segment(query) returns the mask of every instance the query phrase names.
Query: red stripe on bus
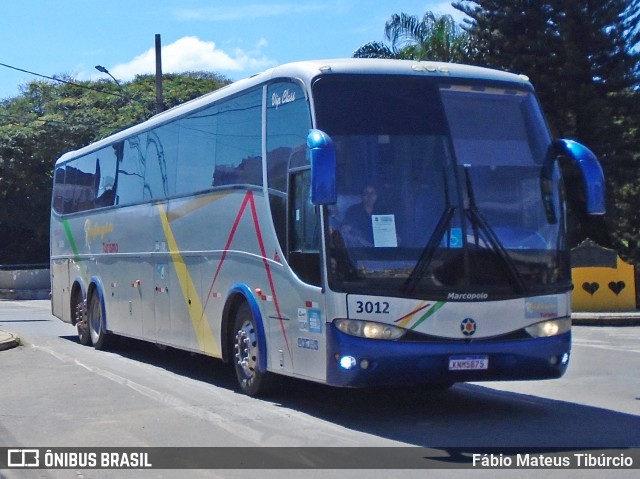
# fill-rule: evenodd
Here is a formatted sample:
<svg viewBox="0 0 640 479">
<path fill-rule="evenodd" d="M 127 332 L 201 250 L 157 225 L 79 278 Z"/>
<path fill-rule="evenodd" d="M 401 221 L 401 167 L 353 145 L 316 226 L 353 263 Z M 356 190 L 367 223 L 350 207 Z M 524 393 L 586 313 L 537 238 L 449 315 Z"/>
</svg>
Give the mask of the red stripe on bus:
<svg viewBox="0 0 640 479">
<path fill-rule="evenodd" d="M 218 277 L 230 246 L 235 236 L 241 219 L 248 204 L 250 205 L 255 230 L 267 277 L 274 301 L 281 328 L 290 358 L 293 360 L 290 347 L 279 306 L 272 274 L 269 263 L 266 257 L 266 251 L 259 224 L 253 192 L 249 190 L 246 194 L 238 213 L 236 217 L 226 244 L 219 264 L 214 275 L 202 312 L 203 316 L 205 311 L 216 281 Z"/>
</svg>

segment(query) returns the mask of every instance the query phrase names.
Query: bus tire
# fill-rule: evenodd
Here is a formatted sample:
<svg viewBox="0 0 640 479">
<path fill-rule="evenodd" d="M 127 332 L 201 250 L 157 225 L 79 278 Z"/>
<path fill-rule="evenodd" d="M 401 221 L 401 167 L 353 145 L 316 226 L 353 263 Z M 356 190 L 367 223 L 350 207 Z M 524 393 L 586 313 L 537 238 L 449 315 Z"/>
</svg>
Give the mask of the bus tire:
<svg viewBox="0 0 640 479">
<path fill-rule="evenodd" d="M 82 293 L 77 293 L 74 297 L 72 304 L 72 309 L 74 316 L 74 322 L 76 326 L 79 343 L 86 346 L 91 344 L 91 338 L 87 318 L 87 308 Z"/>
<path fill-rule="evenodd" d="M 90 333 L 91 340 L 95 349 L 100 350 L 105 348 L 107 340 L 107 334 L 105 326 L 105 318 L 104 318 L 102 301 L 98 292 L 94 292 L 90 297 L 87 315 L 88 328 Z"/>
<path fill-rule="evenodd" d="M 254 317 L 248 304 L 244 300 L 238 307 L 235 313 L 233 328 L 235 333 L 234 340 L 234 356 L 233 361 L 238 382 L 243 393 L 255 397 L 263 394 L 267 392 L 272 381 L 271 375 L 265 371 L 260 371 L 258 365 L 258 360 L 260 352 L 259 347 L 259 331 Z"/>
</svg>

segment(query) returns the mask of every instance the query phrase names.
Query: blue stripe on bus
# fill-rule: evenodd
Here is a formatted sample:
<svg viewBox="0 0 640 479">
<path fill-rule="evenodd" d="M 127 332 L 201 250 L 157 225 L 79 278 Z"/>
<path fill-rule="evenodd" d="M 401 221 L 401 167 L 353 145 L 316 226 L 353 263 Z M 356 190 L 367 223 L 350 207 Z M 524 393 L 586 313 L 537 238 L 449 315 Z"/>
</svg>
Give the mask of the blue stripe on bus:
<svg viewBox="0 0 640 479">
<path fill-rule="evenodd" d="M 335 386 L 362 387 L 376 385 L 412 385 L 434 383 L 503 380 L 548 379 L 562 377 L 569 362 L 561 358 L 568 359 L 571 347 L 571 332 L 547 338 L 466 342 L 418 342 L 374 340 L 345 335 L 331 323 L 327 328 L 327 383 Z M 489 366 L 487 370 L 461 371 L 449 371 L 449 357 L 467 355 L 488 355 Z M 341 368 L 338 359 L 344 356 L 350 356 L 356 359 L 356 367 L 348 370 Z M 368 360 L 368 367 L 364 369 L 360 367 L 362 359 Z"/>
</svg>

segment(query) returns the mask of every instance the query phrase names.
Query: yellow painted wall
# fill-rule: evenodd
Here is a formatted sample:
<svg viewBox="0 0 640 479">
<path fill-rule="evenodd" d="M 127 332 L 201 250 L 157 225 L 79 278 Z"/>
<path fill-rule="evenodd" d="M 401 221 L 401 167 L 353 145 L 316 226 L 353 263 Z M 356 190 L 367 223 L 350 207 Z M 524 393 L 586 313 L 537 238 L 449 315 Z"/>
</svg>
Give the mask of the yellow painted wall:
<svg viewBox="0 0 640 479">
<path fill-rule="evenodd" d="M 599 267 L 581 267 L 572 269 L 572 277 L 574 288 L 572 294 L 573 311 L 631 311 L 636 309 L 636 288 L 634 267 L 624 262 L 618 256 L 617 261 L 617 268 Z"/>
</svg>

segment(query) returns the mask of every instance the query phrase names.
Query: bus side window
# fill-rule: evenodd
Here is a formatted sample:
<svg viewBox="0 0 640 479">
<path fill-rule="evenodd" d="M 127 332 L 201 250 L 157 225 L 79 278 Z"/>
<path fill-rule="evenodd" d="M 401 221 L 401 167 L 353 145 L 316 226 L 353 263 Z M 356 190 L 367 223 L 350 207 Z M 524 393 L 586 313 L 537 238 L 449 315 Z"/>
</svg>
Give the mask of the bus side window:
<svg viewBox="0 0 640 479">
<path fill-rule="evenodd" d="M 289 241 L 289 264 L 296 274 L 307 283 L 320 286 L 321 282 L 320 241 L 320 220 L 319 209 L 311 203 L 310 178 L 310 168 L 290 173 L 290 182 Z"/>
</svg>

